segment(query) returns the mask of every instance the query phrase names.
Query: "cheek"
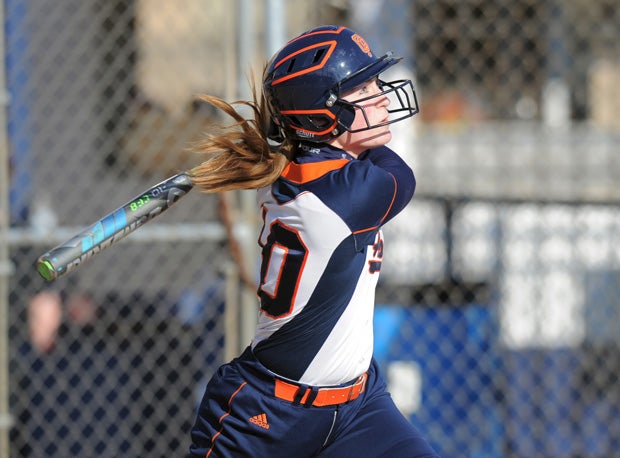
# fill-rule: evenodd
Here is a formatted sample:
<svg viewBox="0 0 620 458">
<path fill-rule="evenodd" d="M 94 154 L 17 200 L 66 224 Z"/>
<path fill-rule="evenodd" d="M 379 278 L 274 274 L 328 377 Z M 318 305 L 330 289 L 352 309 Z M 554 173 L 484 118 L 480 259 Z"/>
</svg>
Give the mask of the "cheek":
<svg viewBox="0 0 620 458">
<path fill-rule="evenodd" d="M 376 117 L 376 111 L 371 107 L 366 107 L 364 112 L 360 109 L 356 109 L 356 114 L 353 122 L 350 129 L 354 130 L 368 127 L 368 124 L 373 125 L 377 120 L 373 118 Z"/>
<path fill-rule="evenodd" d="M 351 130 L 355 130 L 366 126 L 366 122 L 362 112 L 358 109 L 356 109 L 355 112 L 355 117 L 350 127 Z"/>
</svg>

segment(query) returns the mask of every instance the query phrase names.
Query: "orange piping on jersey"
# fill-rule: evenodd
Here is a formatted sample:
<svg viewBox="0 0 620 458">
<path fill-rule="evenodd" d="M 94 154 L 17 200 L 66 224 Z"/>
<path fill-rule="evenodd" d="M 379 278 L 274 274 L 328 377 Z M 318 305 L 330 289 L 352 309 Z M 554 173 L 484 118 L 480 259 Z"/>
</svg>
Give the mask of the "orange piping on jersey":
<svg viewBox="0 0 620 458">
<path fill-rule="evenodd" d="M 212 444 L 210 448 L 204 458 L 208 458 L 213 451 L 215 443 L 216 438 L 220 435 L 224 428 L 223 421 L 225 417 L 229 416 L 232 410 L 232 403 L 233 399 L 241 390 L 248 382 L 243 382 L 234 393 L 230 396 L 228 403 L 229 408 L 227 412 L 221 416 L 219 420 L 221 427 L 219 431 L 215 434 L 211 440 L 211 444 Z"/>
<path fill-rule="evenodd" d="M 389 213 L 392 207 L 396 197 L 398 184 L 397 184 L 396 180 L 392 174 L 389 175 L 392 176 L 394 182 L 395 188 L 393 195 L 392 200 L 386 212 L 381 219 L 380 222 L 381 223 L 383 222 Z M 379 223 L 379 225 L 363 229 L 356 231 L 353 232 L 353 234 L 357 234 L 369 231 L 376 229 L 381 225 Z"/>
<path fill-rule="evenodd" d="M 289 163 L 282 173 L 281 177 L 297 184 L 301 184 L 309 182 L 321 177 L 331 171 L 339 169 L 343 167 L 350 161 L 347 159 L 337 159 L 333 160 L 301 164 Z"/>
<path fill-rule="evenodd" d="M 262 204 L 261 211 L 261 217 L 263 222 L 261 230 L 259 233 L 258 242 L 258 244 L 261 248 L 265 246 L 264 245 L 261 240 L 262 235 L 265 229 L 266 221 L 267 209 L 264 204 L 263 206 Z"/>
<path fill-rule="evenodd" d="M 362 233 L 377 229 L 380 226 L 376 225 L 378 226 L 375 226 L 358 230 L 357 231 L 353 231 L 352 234 L 356 235 Z"/>
<path fill-rule="evenodd" d="M 390 212 L 395 200 L 396 194 L 397 194 L 398 184 L 395 178 L 391 173 L 390 175 L 394 182 L 394 191 L 393 195 L 392 200 L 386 212 L 383 217 L 382 217 L 380 222 L 383 223 L 389 213 Z"/>
</svg>

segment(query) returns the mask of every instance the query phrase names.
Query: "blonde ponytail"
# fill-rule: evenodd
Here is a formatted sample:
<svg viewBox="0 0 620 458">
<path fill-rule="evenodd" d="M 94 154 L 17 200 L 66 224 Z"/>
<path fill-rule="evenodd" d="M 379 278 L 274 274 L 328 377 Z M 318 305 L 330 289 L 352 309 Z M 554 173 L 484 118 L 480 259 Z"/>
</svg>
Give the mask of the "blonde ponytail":
<svg viewBox="0 0 620 458">
<path fill-rule="evenodd" d="M 253 87 L 253 101 L 238 101 L 231 104 L 217 97 L 207 95 L 200 98 L 222 111 L 234 119 L 235 123 L 227 127 L 220 134 L 208 133 L 205 138 L 195 145 L 194 150 L 207 157 L 204 162 L 190 170 L 188 174 L 195 186 L 205 192 L 213 193 L 223 191 L 243 189 L 255 189 L 272 184 L 280 175 L 292 157 L 292 145 L 286 141 L 282 145 L 272 146 L 267 140 L 267 131 L 269 123 L 269 115 L 264 98 L 257 102 L 256 88 Z M 251 108 L 255 119 L 245 119 L 233 105 L 241 105 Z"/>
</svg>

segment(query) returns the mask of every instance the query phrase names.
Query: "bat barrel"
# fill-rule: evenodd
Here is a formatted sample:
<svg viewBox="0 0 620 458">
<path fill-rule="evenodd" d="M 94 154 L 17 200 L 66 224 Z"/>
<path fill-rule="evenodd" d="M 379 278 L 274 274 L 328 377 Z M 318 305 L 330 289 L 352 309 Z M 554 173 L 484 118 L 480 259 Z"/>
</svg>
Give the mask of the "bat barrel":
<svg viewBox="0 0 620 458">
<path fill-rule="evenodd" d="M 114 244 L 166 210 L 192 189 L 193 185 L 188 175 L 180 173 L 150 188 L 110 214 L 106 216 L 61 245 L 56 247 L 38 258 L 36 265 L 38 273 L 47 281 L 54 281 L 60 276 L 75 269 L 86 260 Z"/>
</svg>

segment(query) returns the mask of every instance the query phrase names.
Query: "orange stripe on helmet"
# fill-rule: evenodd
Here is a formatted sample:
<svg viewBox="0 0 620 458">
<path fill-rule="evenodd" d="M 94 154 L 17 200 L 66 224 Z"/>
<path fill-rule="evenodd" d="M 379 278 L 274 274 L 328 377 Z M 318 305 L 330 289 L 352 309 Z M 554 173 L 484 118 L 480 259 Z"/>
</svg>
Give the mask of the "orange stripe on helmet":
<svg viewBox="0 0 620 458">
<path fill-rule="evenodd" d="M 287 44 L 293 43 L 298 40 L 311 36 L 323 34 L 339 34 L 344 30 L 347 28 L 343 26 L 339 26 L 336 30 L 319 30 L 314 32 L 306 33 L 289 41 Z"/>
<path fill-rule="evenodd" d="M 297 72 L 295 72 L 277 79 L 271 82 L 271 85 L 274 86 L 280 83 L 299 76 L 313 72 L 322 68 L 325 66 L 337 45 L 336 41 L 330 40 L 305 47 L 283 58 L 274 65 L 274 68 L 277 68 L 285 62 L 298 55 L 309 50 L 327 45 L 329 45 L 329 48 L 321 61 L 316 65 Z"/>
<path fill-rule="evenodd" d="M 326 109 L 319 109 L 317 110 L 284 110 L 280 112 L 283 115 L 324 115 L 333 120 L 334 122 L 325 129 L 321 131 L 314 131 L 310 130 L 291 124 L 287 127 L 297 130 L 316 135 L 322 135 L 326 134 L 330 132 L 337 127 L 337 121 L 336 117 L 333 113 Z"/>
</svg>

